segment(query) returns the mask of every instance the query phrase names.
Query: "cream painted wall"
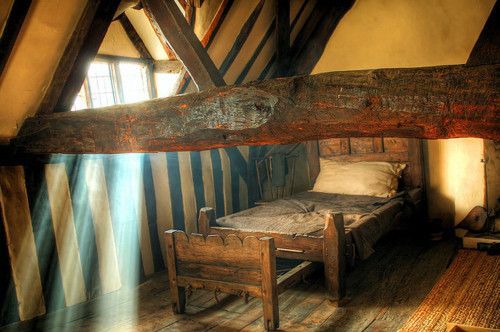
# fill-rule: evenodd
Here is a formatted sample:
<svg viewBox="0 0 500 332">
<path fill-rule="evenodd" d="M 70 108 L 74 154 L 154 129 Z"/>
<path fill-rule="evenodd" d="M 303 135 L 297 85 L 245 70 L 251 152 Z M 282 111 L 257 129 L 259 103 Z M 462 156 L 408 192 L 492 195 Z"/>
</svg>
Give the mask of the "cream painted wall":
<svg viewBox="0 0 500 332">
<path fill-rule="evenodd" d="M 400 67 L 415 67 L 465 63 L 495 2 L 494 0 L 444 0 L 422 1 L 400 0 L 358 0 L 342 20 L 331 37 L 322 56 L 312 72 L 317 73 L 339 70 L 347 70 Z M 485 196 L 484 165 L 481 161 L 484 156 L 484 145 L 482 139 L 430 140 L 425 142 L 424 151 L 427 173 L 429 212 L 431 217 L 443 218 L 449 224 L 458 222 L 474 205 L 484 205 Z"/>
<path fill-rule="evenodd" d="M 50 1 L 34 0 L 32 4 L 2 76 L 0 78 L 0 141 L 16 135 L 19 126 L 27 116 L 34 114 L 38 107 L 42 97 L 49 84 L 61 56 L 86 3 L 86 0 L 59 1 Z"/>
<path fill-rule="evenodd" d="M 128 37 L 123 27 L 119 21 L 113 21 L 109 27 L 103 40 L 98 51 L 98 54 L 112 55 L 117 56 L 122 56 L 136 58 L 140 58 L 140 54 L 137 50 L 134 45 Z"/>
<path fill-rule="evenodd" d="M 147 17 L 143 9 L 139 10 L 129 9 L 125 13 L 128 18 L 153 58 L 157 60 L 167 60 L 168 58 L 166 53 L 161 43 Z"/>
</svg>

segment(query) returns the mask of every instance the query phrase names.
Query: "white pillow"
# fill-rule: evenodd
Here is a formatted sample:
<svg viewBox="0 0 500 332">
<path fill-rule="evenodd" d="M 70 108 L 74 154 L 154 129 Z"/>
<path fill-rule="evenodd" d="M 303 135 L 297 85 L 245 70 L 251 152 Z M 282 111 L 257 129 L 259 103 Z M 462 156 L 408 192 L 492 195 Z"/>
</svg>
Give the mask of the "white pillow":
<svg viewBox="0 0 500 332">
<path fill-rule="evenodd" d="M 383 162 L 357 162 L 353 163 L 332 161 L 324 158 L 320 158 L 320 166 L 321 170 L 316 180 L 313 191 L 317 192 L 332 193 L 355 195 L 364 195 L 382 197 L 390 197 L 396 194 L 398 186 L 398 179 L 407 164 Z"/>
</svg>

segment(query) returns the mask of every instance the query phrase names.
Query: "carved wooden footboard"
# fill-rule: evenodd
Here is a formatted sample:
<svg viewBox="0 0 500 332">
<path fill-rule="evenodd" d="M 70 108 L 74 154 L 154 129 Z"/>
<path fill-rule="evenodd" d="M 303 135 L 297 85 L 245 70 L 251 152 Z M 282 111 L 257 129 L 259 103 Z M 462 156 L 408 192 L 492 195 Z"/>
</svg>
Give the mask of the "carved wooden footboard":
<svg viewBox="0 0 500 332">
<path fill-rule="evenodd" d="M 346 244 L 343 216 L 342 214 L 328 214 L 325 220 L 325 225 L 323 236 L 294 235 L 265 231 L 253 231 L 224 227 L 220 227 L 216 226 L 214 208 L 201 208 L 198 223 L 198 231 L 206 236 L 215 234 L 223 236 L 236 235 L 241 238 L 248 236 L 259 237 L 257 238 L 268 237 L 273 238 L 276 249 L 276 257 L 316 262 L 322 262 L 324 265 L 325 285 L 330 299 L 340 304 L 346 293 L 345 280 L 346 256 L 345 252 Z"/>
<path fill-rule="evenodd" d="M 246 297 L 250 296 L 262 298 L 264 323 L 267 330 L 273 330 L 279 328 L 278 294 L 312 271 L 312 262 L 304 262 L 286 274 L 277 278 L 276 273 L 276 250 L 273 238 L 267 237 L 257 238 L 253 236 L 241 239 L 233 234 L 224 237 L 217 235 L 210 235 L 206 237 L 200 234 L 194 234 L 188 235 L 182 231 L 170 230 L 165 233 L 167 246 L 167 264 L 171 294 L 172 306 L 175 313 L 181 313 L 185 312 L 186 296 L 186 288 L 193 289 L 204 289 L 227 293 Z"/>
</svg>

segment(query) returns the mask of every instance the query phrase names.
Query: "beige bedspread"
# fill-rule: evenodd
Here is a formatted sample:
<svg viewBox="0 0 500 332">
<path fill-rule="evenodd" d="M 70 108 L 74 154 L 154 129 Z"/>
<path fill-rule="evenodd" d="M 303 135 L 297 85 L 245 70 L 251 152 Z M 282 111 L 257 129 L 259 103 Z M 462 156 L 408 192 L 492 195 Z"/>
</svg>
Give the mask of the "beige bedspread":
<svg viewBox="0 0 500 332">
<path fill-rule="evenodd" d="M 394 218 L 402 209 L 404 205 L 402 195 L 397 195 L 391 199 L 368 196 L 329 194 L 313 192 L 304 192 L 295 195 L 289 199 L 281 199 L 217 219 L 217 224 L 221 226 L 248 230 L 263 231 L 271 231 L 289 234 L 321 235 L 324 226 L 326 212 L 343 212 L 346 232 L 351 237 L 356 249 L 357 256 L 362 259 L 366 258 L 372 253 L 374 243 L 394 225 Z"/>
</svg>

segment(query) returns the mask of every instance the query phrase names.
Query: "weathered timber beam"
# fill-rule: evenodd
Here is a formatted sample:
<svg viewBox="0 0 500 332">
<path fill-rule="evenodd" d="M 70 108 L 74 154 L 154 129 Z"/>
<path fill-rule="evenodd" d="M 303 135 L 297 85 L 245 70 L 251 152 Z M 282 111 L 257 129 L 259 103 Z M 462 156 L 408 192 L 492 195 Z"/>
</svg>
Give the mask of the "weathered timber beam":
<svg viewBox="0 0 500 332">
<path fill-rule="evenodd" d="M 183 66 L 181 62 L 177 60 L 154 60 L 153 63 L 153 67 L 155 72 L 166 73 L 179 73 L 183 68 Z"/>
<path fill-rule="evenodd" d="M 480 137 L 500 140 L 499 86 L 500 68 L 498 64 L 482 66 L 456 66 L 335 72 L 310 76 L 283 78 L 253 82 L 239 86 L 228 86 L 197 93 L 147 101 L 142 103 L 115 106 L 92 110 L 47 115 L 27 119 L 13 143 L 21 152 L 42 153 L 111 153 L 195 150 L 242 145 L 282 144 L 317 139 L 340 137 L 386 136 L 427 138 Z"/>
<path fill-rule="evenodd" d="M 218 70 L 201 44 L 194 32 L 185 19 L 174 1 L 156 0 L 143 0 L 143 4 L 147 13 L 156 32 L 163 42 L 168 44 L 176 54 L 177 58 L 182 62 L 191 76 L 200 91 L 217 86 L 221 86 L 226 85 Z"/>
</svg>

